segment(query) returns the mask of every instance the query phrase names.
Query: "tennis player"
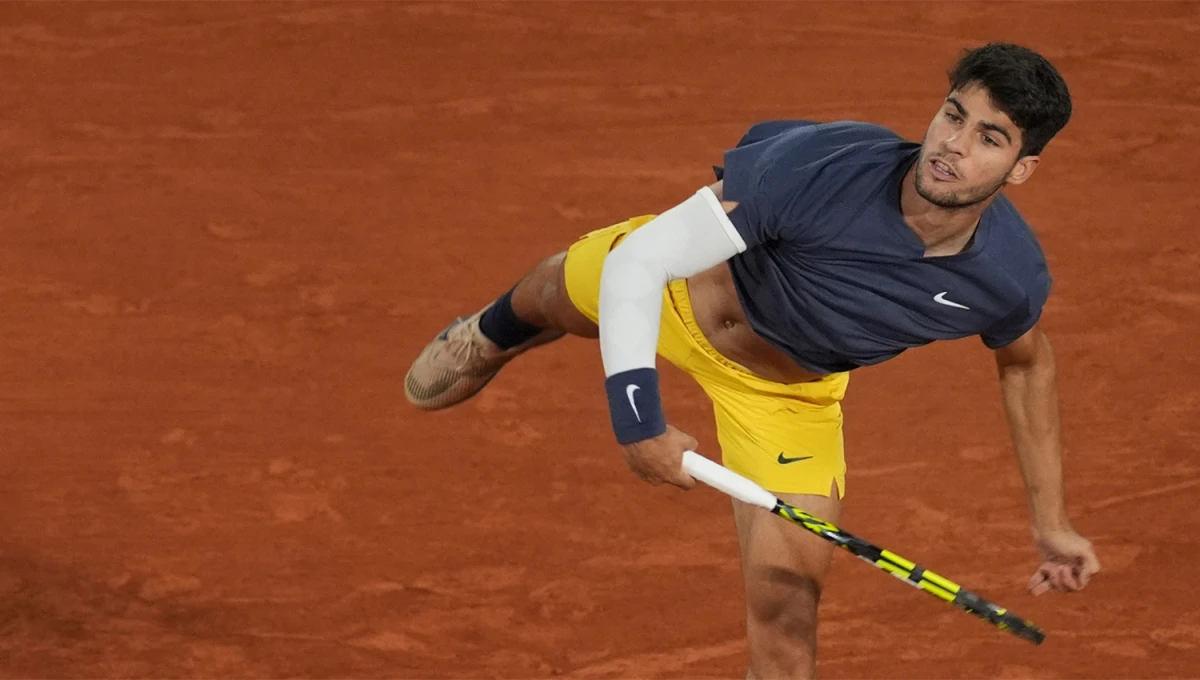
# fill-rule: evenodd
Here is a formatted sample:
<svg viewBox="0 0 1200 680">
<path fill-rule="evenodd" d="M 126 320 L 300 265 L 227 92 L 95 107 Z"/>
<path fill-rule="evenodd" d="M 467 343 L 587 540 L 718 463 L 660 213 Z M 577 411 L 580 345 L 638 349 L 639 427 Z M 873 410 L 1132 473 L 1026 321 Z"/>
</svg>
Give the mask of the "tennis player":
<svg viewBox="0 0 1200 680">
<path fill-rule="evenodd" d="M 967 52 L 950 71 L 948 93 L 919 144 L 883 128 L 860 122 L 775 121 L 753 125 L 716 171 L 716 181 L 660 215 L 637 217 L 584 235 L 564 252 L 550 257 L 483 310 L 446 328 L 419 354 L 405 380 L 406 397 L 421 410 L 445 409 L 476 394 L 513 357 L 567 334 L 599 339 L 612 427 L 632 471 L 649 483 L 691 488 L 696 482 L 681 469 L 682 454 L 697 442 L 668 423 L 659 394 L 656 354 L 693 376 L 713 403 L 723 463 L 793 505 L 835 523 L 846 488 L 841 403 L 852 371 L 935 341 L 977 336 L 994 354 L 1005 410 L 1031 510 L 1034 543 L 1043 560 L 1028 585 L 1032 593 L 1082 590 L 1100 567 L 1092 547 L 1071 525 L 1064 500 L 1055 364 L 1050 341 L 1038 324 L 1052 284 L 1039 241 L 1002 189 L 1031 179 L 1045 146 L 1069 122 L 1072 106 L 1067 86 L 1054 66 L 1030 48 L 996 42 Z M 750 678 L 808 678 L 816 674 L 817 607 L 834 546 L 749 505 L 733 502 L 745 581 Z"/>
</svg>

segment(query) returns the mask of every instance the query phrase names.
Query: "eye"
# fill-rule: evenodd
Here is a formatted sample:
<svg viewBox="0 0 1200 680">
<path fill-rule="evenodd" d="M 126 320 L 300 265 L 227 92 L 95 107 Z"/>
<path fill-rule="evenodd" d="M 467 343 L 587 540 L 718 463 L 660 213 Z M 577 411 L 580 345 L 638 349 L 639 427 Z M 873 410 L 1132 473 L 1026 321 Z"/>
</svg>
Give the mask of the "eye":
<svg viewBox="0 0 1200 680">
<path fill-rule="evenodd" d="M 949 111 L 945 113 L 946 117 L 953 122 L 958 123 L 962 122 L 962 118 L 957 114 Z"/>
<path fill-rule="evenodd" d="M 983 137 L 985 144 L 996 147 L 1000 145 L 991 137 L 986 135 Z"/>
</svg>

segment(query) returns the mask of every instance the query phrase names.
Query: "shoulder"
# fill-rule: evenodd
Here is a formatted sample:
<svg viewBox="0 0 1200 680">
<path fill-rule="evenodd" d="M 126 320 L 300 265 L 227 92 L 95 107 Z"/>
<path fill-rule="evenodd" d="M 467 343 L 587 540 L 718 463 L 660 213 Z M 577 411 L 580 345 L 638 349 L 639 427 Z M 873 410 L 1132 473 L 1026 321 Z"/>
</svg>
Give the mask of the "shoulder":
<svg viewBox="0 0 1200 680">
<path fill-rule="evenodd" d="M 984 213 L 990 230 L 984 251 L 992 264 L 991 270 L 996 272 L 1019 291 L 1012 310 L 981 335 L 986 346 L 993 349 L 1007 346 L 1025 334 L 1037 323 L 1049 298 L 1053 282 L 1043 249 L 1035 232 L 1013 204 L 1001 194 Z"/>
<path fill-rule="evenodd" d="M 1035 231 L 1013 203 L 1001 194 L 987 209 L 987 217 L 992 234 L 988 238 L 989 256 L 1035 298 L 1047 296 L 1050 283 L 1049 267 L 1043 247 Z"/>
<path fill-rule="evenodd" d="M 1035 231 L 1018 209 L 1006 196 L 1000 195 L 987 209 L 987 216 L 990 222 L 989 228 L 993 229 L 994 256 L 1001 258 L 1011 264 L 1026 264 L 1044 266 L 1046 261 L 1042 245 Z"/>
<path fill-rule="evenodd" d="M 812 162 L 852 157 L 888 156 L 892 150 L 910 144 L 896 133 L 880 125 L 856 121 L 836 121 L 827 123 L 813 124 L 787 129 L 765 139 L 769 144 L 762 150 L 766 158 L 789 157 L 794 160 Z"/>
<path fill-rule="evenodd" d="M 858 175 L 873 167 L 891 169 L 906 154 L 919 146 L 884 126 L 857 121 L 839 121 L 824 123 L 801 121 L 768 121 L 751 127 L 737 147 L 726 152 L 723 173 L 727 194 L 744 196 L 755 187 L 778 182 L 791 187 L 797 183 L 804 185 L 818 178 L 833 179 Z"/>
</svg>

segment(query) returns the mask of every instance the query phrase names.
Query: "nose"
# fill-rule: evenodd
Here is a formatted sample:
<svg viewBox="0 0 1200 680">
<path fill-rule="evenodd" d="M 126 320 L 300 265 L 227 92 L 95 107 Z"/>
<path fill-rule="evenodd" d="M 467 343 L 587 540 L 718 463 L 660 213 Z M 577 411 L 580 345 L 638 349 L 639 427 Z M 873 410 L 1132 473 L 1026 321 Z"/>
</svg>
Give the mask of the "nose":
<svg viewBox="0 0 1200 680">
<path fill-rule="evenodd" d="M 942 146 L 948 152 L 960 156 L 964 156 L 966 148 L 966 135 L 964 131 L 960 130 L 954 134 L 947 137 L 943 142 Z"/>
</svg>

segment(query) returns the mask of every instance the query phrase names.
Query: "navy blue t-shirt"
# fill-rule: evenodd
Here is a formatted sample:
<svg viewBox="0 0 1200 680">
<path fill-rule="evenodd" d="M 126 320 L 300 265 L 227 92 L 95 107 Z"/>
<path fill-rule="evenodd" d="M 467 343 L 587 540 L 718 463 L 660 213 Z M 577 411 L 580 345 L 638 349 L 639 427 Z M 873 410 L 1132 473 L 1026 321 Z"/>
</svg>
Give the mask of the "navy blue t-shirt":
<svg viewBox="0 0 1200 680">
<path fill-rule="evenodd" d="M 881 362 L 906 350 L 938 340 L 979 336 L 989 348 L 1003 347 L 1020 337 L 1036 323 L 1048 298 L 1051 282 L 1044 255 L 1034 233 L 1003 194 L 985 209 L 972 243 L 961 254 L 925 258 L 925 245 L 904 221 L 900 208 L 900 183 L 921 147 L 880 126 L 856 122 L 775 121 L 754 126 L 734 149 L 725 152 L 724 168 L 714 168 L 724 183 L 724 200 L 740 202 L 729 217 L 749 248 L 729 261 L 735 286 L 751 327 L 805 368 L 821 373 L 844 371 Z"/>
</svg>

